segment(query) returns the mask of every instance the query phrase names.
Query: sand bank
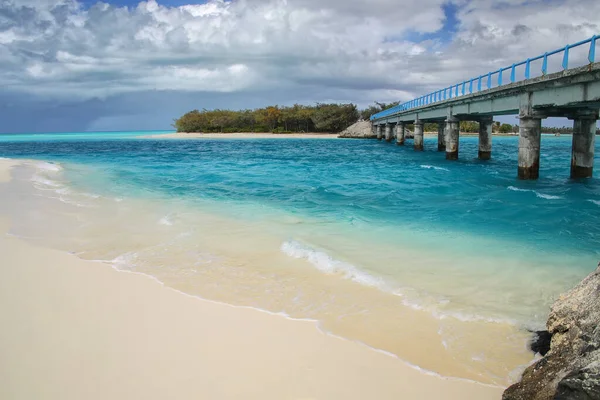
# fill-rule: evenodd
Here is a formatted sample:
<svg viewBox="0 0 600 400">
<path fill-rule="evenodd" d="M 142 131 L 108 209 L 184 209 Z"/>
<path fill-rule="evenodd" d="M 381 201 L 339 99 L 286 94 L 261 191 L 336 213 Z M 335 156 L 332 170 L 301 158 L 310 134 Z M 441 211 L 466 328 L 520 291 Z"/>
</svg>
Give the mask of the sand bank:
<svg viewBox="0 0 600 400">
<path fill-rule="evenodd" d="M 314 322 L 293 320 L 252 309 L 235 307 L 198 299 L 165 287 L 152 278 L 139 274 L 119 272 L 102 263 L 81 260 L 70 254 L 37 247 L 5 234 L 9 225 L 7 215 L 0 217 L 0 366 L 0 399 L 138 399 L 193 398 L 220 399 L 399 399 L 500 399 L 501 388 L 486 386 L 466 381 L 445 379 L 423 373 L 388 355 L 359 344 L 322 333 Z M 13 161 L 0 159 L 0 180 L 6 180 Z"/>
<path fill-rule="evenodd" d="M 140 136 L 141 138 L 158 139 L 238 139 L 281 139 L 290 138 L 313 139 L 336 139 L 339 134 L 321 133 L 297 133 L 285 134 L 263 133 L 186 133 L 178 132 L 174 133 L 153 135 L 148 135 Z"/>
</svg>

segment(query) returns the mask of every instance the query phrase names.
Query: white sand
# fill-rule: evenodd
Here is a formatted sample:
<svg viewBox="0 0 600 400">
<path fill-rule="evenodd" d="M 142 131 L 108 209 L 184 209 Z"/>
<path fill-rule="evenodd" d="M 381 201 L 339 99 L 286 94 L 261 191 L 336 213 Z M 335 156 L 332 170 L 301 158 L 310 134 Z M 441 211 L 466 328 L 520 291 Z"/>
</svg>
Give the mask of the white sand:
<svg viewBox="0 0 600 400">
<path fill-rule="evenodd" d="M 117 272 L 105 264 L 81 260 L 70 254 L 36 247 L 6 234 L 9 216 L 1 216 L 0 222 L 0 399 L 87 399 L 384 399 L 500 399 L 502 389 L 465 381 L 444 379 L 422 373 L 395 358 L 349 341 L 324 334 L 311 321 L 297 321 L 247 308 L 240 308 L 197 299 L 165 287 L 151 278 L 140 274 Z M 14 162 L 0 159 L 0 181 L 8 179 L 7 171 Z"/>
<path fill-rule="evenodd" d="M 292 138 L 315 139 L 336 139 L 339 134 L 319 133 L 298 133 L 284 134 L 262 133 L 185 133 L 179 132 L 177 133 L 150 135 L 139 136 L 142 138 L 159 139 L 242 139 L 279 139 Z"/>
</svg>

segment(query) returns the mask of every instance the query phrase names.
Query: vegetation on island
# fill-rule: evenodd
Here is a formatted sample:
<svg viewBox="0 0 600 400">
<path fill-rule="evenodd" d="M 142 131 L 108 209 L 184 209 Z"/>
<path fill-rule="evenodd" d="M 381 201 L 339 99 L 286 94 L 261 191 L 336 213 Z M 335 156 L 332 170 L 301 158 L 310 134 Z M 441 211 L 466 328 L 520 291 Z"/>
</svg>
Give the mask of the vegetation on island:
<svg viewBox="0 0 600 400">
<path fill-rule="evenodd" d="M 295 105 L 290 107 L 271 106 L 252 110 L 242 110 L 238 111 L 217 109 L 213 110 L 194 110 L 187 113 L 175 120 L 174 125 L 178 132 L 229 133 L 240 132 L 255 132 L 259 133 L 266 132 L 281 133 L 304 132 L 340 132 L 357 121 L 361 116 L 355 104 L 323 104 L 319 103 L 314 106 Z"/>
<path fill-rule="evenodd" d="M 213 110 L 194 110 L 187 113 L 175 120 L 173 125 L 178 132 L 228 133 L 245 132 L 252 132 L 261 133 L 265 132 L 280 133 L 311 132 L 326 132 L 337 133 L 342 131 L 360 119 L 368 120 L 374 114 L 399 104 L 398 102 L 392 103 L 376 103 L 360 111 L 355 104 L 318 103 L 313 106 L 309 106 L 296 104 L 290 107 L 274 105 L 263 108 L 242 110 L 237 111 L 217 109 Z"/>
<path fill-rule="evenodd" d="M 368 120 L 372 115 L 399 104 L 399 102 L 389 103 L 376 103 L 360 111 L 355 104 L 318 103 L 313 106 L 309 106 L 296 104 L 290 107 L 274 105 L 263 108 L 240 110 L 236 111 L 219 109 L 211 110 L 192 110 L 174 121 L 173 127 L 179 132 L 225 133 L 248 132 L 262 133 L 267 132 L 277 133 L 320 132 L 339 133 L 359 120 Z M 495 121 L 492 129 L 494 133 L 519 133 L 519 126 Z M 460 121 L 460 132 L 476 133 L 479 131 L 479 123 L 475 121 Z M 542 133 L 567 134 L 572 134 L 572 127 L 542 127 Z M 438 123 L 424 123 L 424 132 L 437 132 Z M 410 131 L 414 128 L 412 124 L 407 126 Z M 599 128 L 596 134 L 600 134 Z"/>
</svg>

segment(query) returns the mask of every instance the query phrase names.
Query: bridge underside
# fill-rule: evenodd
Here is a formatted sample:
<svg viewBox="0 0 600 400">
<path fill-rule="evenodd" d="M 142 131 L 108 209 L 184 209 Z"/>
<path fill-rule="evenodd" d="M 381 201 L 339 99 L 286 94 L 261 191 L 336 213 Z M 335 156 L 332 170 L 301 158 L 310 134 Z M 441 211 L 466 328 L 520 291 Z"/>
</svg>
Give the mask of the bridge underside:
<svg viewBox="0 0 600 400">
<path fill-rule="evenodd" d="M 479 136 L 480 140 L 479 153 L 481 159 L 488 159 L 491 154 L 491 132 L 493 117 L 501 115 L 518 115 L 520 121 L 519 138 L 519 161 L 518 176 L 522 179 L 537 179 L 539 175 L 539 161 L 541 130 L 541 119 L 549 117 L 565 117 L 573 120 L 574 129 L 571 174 L 573 178 L 592 176 L 596 125 L 600 106 L 600 62 L 586 66 L 503 86 L 403 111 L 373 120 L 373 125 L 377 132 L 385 132 L 387 141 L 391 140 L 391 133 L 396 131 L 397 144 L 404 144 L 404 125 L 415 124 L 415 150 L 422 150 L 422 123 L 427 122 L 436 122 L 442 125 L 438 138 L 438 150 L 445 149 L 447 159 L 458 159 L 458 122 L 462 120 L 480 122 Z"/>
</svg>

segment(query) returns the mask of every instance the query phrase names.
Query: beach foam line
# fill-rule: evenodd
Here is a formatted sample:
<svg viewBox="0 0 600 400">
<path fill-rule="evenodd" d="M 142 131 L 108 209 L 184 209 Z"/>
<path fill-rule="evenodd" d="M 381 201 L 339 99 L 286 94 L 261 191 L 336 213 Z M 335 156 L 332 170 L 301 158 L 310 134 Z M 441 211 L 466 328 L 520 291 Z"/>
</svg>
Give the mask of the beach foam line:
<svg viewBox="0 0 600 400">
<path fill-rule="evenodd" d="M 171 220 L 170 215 L 164 215 L 158 222 L 158 224 L 166 226 L 171 226 L 173 225 L 173 221 Z"/>
<path fill-rule="evenodd" d="M 292 240 L 283 243 L 280 248 L 283 253 L 291 257 L 299 259 L 305 259 L 320 271 L 329 274 L 342 274 L 344 278 L 366 286 L 376 287 L 387 291 L 386 285 L 382 279 L 371 275 L 360 270 L 353 265 L 333 258 L 324 252 L 313 249 L 296 241 Z"/>
<path fill-rule="evenodd" d="M 401 297 L 403 305 L 412 309 L 425 312 L 437 319 L 441 321 L 449 319 L 454 319 L 463 322 L 481 322 L 519 326 L 524 325 L 516 321 L 511 319 L 464 313 L 457 311 L 448 311 L 440 309 L 439 306 L 448 304 L 449 300 L 445 299 L 436 303 L 432 302 L 431 303 L 418 302 L 419 294 L 417 294 L 417 301 L 413 298 L 408 298 L 401 288 L 394 289 L 381 278 L 362 271 L 354 265 L 335 259 L 323 251 L 319 251 L 293 240 L 284 242 L 281 246 L 281 251 L 288 256 L 299 259 L 304 259 L 314 266 L 320 271 L 326 274 L 333 275 L 338 274 L 349 280 L 362 285 L 376 288 L 386 293 Z"/>
<path fill-rule="evenodd" d="M 512 186 L 508 186 L 507 189 L 512 191 L 521 192 L 530 192 L 535 193 L 535 195 L 539 198 L 541 198 L 551 200 L 556 200 L 564 198 L 562 196 L 550 195 L 541 193 L 531 189 L 523 189 Z"/>
<path fill-rule="evenodd" d="M 49 162 L 43 161 L 34 161 L 34 166 L 39 170 L 49 172 L 60 172 L 64 169 L 63 168 L 60 164 L 56 163 Z"/>
<path fill-rule="evenodd" d="M 424 304 L 408 298 L 403 294 L 401 289 L 399 289 L 391 293 L 402 298 L 402 304 L 412 309 L 426 312 L 430 314 L 435 318 L 441 321 L 452 319 L 464 322 L 480 322 L 518 326 L 523 326 L 523 324 L 513 319 L 487 316 L 460 312 L 461 311 L 440 310 L 439 306 L 448 304 L 451 302 L 445 299 L 436 303 Z"/>
<path fill-rule="evenodd" d="M 80 196 L 92 199 L 97 199 L 101 197 L 100 195 L 92 193 L 80 192 L 74 191 L 66 184 L 53 179 L 54 177 L 65 170 L 60 164 L 43 161 L 31 160 L 26 160 L 25 165 L 33 166 L 37 170 L 31 177 L 31 181 L 36 189 L 44 191 L 51 191 L 57 194 L 57 197 L 49 196 L 47 197 L 54 199 L 79 207 L 93 207 L 93 205 L 79 202 L 67 196 Z"/>
</svg>

